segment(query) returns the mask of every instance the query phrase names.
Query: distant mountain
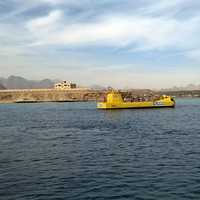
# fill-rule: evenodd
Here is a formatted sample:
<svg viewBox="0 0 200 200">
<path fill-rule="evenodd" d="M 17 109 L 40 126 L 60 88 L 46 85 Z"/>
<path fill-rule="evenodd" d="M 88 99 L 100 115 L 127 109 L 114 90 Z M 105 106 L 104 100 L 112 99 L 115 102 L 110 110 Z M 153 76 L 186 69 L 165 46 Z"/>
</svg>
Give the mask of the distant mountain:
<svg viewBox="0 0 200 200">
<path fill-rule="evenodd" d="M 29 89 L 52 88 L 54 87 L 54 84 L 55 82 L 49 79 L 45 79 L 40 81 L 30 80 L 28 80 L 22 77 L 16 76 L 10 76 L 6 79 L 4 78 L 0 78 L 0 83 L 8 89 Z"/>
<path fill-rule="evenodd" d="M 0 90 L 2 90 L 6 89 L 3 84 L 0 83 Z"/>
<path fill-rule="evenodd" d="M 185 91 L 196 90 L 200 90 L 200 85 L 188 84 L 187 86 L 179 87 L 175 86 L 171 88 L 162 89 L 162 91 Z"/>
<path fill-rule="evenodd" d="M 93 84 L 95 85 L 91 85 L 90 88 L 96 90 L 106 90 L 108 88 L 100 85 Z"/>
</svg>

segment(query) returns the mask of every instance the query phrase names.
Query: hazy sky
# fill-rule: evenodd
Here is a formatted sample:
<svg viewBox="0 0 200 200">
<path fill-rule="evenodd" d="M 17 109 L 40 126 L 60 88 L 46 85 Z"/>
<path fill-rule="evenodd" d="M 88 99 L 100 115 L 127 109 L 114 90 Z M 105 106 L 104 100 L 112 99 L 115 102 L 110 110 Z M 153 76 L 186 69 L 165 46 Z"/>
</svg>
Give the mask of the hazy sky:
<svg viewBox="0 0 200 200">
<path fill-rule="evenodd" d="M 30 79 L 40 79 L 45 78 L 64 79 L 76 82 L 85 85 L 95 84 L 108 85 L 115 87 L 156 88 L 185 85 L 189 83 L 200 84 L 200 0 L 194 0 L 79 0 L 0 0 L 0 76 L 6 77 L 12 74 L 23 76 Z"/>
</svg>

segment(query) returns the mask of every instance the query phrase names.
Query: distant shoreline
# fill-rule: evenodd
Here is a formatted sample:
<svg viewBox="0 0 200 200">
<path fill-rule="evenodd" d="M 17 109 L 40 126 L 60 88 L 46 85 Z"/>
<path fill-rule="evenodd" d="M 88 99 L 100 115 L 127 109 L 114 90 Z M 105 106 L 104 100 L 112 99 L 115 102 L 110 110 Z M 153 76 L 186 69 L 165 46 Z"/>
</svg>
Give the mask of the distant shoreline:
<svg viewBox="0 0 200 200">
<path fill-rule="evenodd" d="M 96 101 L 103 96 L 104 96 L 107 91 L 103 90 L 98 90 L 83 88 L 77 88 L 75 89 L 67 89 L 63 90 L 53 89 L 24 89 L 0 90 L 0 103 L 32 103 L 53 102 L 77 102 Z M 123 90 L 122 92 L 125 96 L 130 95 L 142 96 L 145 95 L 162 95 L 164 94 L 176 97 L 177 98 L 199 98 L 200 96 L 200 90 L 190 91 L 160 91 L 142 90 L 138 90 L 135 89 L 131 90 Z"/>
<path fill-rule="evenodd" d="M 102 95 L 103 91 L 94 90 L 79 88 L 74 89 L 61 90 L 53 89 L 30 89 L 4 90 L 0 90 L 0 103 L 19 103 L 23 102 L 23 103 L 50 102 L 68 102 L 87 101 L 96 100 Z"/>
</svg>

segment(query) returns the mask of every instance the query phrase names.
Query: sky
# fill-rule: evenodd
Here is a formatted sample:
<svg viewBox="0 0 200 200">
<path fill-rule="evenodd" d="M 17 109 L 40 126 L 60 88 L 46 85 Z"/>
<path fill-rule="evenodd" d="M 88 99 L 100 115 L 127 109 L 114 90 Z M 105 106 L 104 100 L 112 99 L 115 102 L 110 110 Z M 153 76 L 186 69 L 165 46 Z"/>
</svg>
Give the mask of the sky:
<svg viewBox="0 0 200 200">
<path fill-rule="evenodd" d="M 74 82 L 86 86 L 94 84 L 119 88 L 148 88 L 152 89 L 167 88 L 175 86 L 183 86 L 191 83 L 200 85 L 200 1 L 196 0 L 84 0 L 0 0 L 0 77 L 7 77 L 10 75 L 16 75 L 31 79 L 37 80 L 46 78 L 66 80 Z"/>
</svg>

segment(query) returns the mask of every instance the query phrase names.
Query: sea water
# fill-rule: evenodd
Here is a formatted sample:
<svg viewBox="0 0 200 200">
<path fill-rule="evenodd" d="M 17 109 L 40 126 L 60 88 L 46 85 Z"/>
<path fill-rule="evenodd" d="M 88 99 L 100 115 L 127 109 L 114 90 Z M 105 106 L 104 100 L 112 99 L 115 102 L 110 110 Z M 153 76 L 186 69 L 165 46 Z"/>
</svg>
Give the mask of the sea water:
<svg viewBox="0 0 200 200">
<path fill-rule="evenodd" d="M 42 200 L 61 199 L 66 200 L 121 199 L 156 200 L 175 199 L 179 200 L 200 199 L 200 99 L 178 100 L 176 108 L 127 110 L 97 110 L 95 102 L 81 103 L 52 103 L 30 104 L 0 104 L 0 200 Z"/>
</svg>

